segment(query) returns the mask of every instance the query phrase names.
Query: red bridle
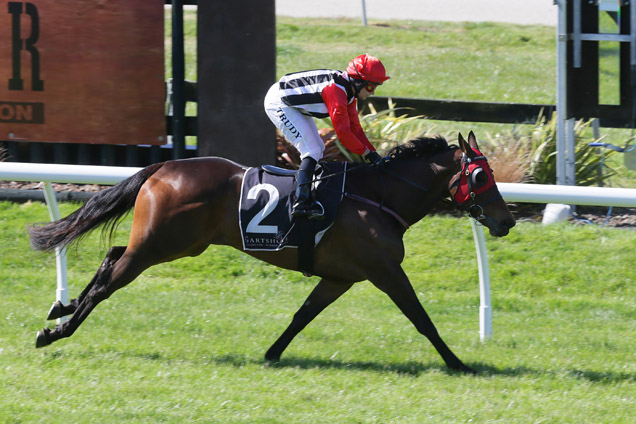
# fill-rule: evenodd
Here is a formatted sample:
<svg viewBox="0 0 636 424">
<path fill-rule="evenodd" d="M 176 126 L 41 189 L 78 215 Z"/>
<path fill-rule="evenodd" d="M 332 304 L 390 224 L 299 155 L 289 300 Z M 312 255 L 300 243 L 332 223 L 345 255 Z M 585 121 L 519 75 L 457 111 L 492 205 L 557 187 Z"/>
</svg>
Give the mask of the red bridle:
<svg viewBox="0 0 636 424">
<path fill-rule="evenodd" d="M 485 156 L 481 154 L 478 150 L 473 149 L 477 155 L 471 158 L 464 153 L 462 157 L 462 168 L 451 180 L 449 184 L 449 192 L 454 203 L 461 209 L 467 210 L 472 217 L 479 220 L 485 218 L 483 211 L 483 206 L 502 197 L 499 193 L 484 202 L 476 203 L 476 196 L 486 192 L 495 185 L 494 176 Z M 488 178 L 485 182 L 478 182 L 483 179 L 482 174 Z"/>
</svg>

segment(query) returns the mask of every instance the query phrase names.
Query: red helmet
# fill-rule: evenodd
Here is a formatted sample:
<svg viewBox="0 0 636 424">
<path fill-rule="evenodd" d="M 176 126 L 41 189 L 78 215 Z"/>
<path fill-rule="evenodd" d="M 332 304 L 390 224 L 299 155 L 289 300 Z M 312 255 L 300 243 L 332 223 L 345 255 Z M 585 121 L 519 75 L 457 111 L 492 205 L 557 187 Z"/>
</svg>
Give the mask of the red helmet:
<svg viewBox="0 0 636 424">
<path fill-rule="evenodd" d="M 385 67 L 379 59 L 368 54 L 364 54 L 357 57 L 350 61 L 346 71 L 349 76 L 354 78 L 361 79 L 379 84 L 380 84 L 389 79 L 390 77 L 386 75 Z"/>
</svg>

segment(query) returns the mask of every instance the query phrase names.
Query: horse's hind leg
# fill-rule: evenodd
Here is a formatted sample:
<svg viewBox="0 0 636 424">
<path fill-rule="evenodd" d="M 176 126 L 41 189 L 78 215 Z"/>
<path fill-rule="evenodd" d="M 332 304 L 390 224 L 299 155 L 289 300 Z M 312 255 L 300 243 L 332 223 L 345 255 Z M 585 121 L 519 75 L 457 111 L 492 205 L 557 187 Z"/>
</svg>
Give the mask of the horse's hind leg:
<svg viewBox="0 0 636 424">
<path fill-rule="evenodd" d="M 68 305 L 63 305 L 59 300 L 54 303 L 49 311 L 47 318 L 49 320 L 57 319 L 74 313 L 80 303 L 89 292 L 103 269 L 113 264 L 120 259 L 126 249 L 126 246 L 115 246 L 110 248 L 100 267 L 89 283 L 78 297 L 70 301 Z"/>
<path fill-rule="evenodd" d="M 282 353 L 290 343 L 295 336 L 301 331 L 323 310 L 348 290 L 354 284 L 335 282 L 324 279 L 323 278 L 310 294 L 307 299 L 294 316 L 292 322 L 284 332 L 272 346 L 266 352 L 265 359 L 274 362 L 278 362 Z"/>
<path fill-rule="evenodd" d="M 143 264 L 124 252 L 122 256 L 116 259 L 107 256 L 89 285 L 78 299 L 78 304 L 69 320 L 56 326 L 53 330 L 46 328 L 37 333 L 36 344 L 38 348 L 46 346 L 61 338 L 70 337 L 99 303 L 112 295 L 115 291 L 131 282 L 142 272 L 153 264 Z"/>
<path fill-rule="evenodd" d="M 371 276 L 370 281 L 377 287 L 388 295 L 404 314 L 415 326 L 420 333 L 427 337 L 442 357 L 448 367 L 451 369 L 468 373 L 475 373 L 475 371 L 465 365 L 450 349 L 442 339 L 439 334 L 433 323 L 419 301 L 411 284 L 401 267 L 398 265 L 375 273 Z"/>
</svg>

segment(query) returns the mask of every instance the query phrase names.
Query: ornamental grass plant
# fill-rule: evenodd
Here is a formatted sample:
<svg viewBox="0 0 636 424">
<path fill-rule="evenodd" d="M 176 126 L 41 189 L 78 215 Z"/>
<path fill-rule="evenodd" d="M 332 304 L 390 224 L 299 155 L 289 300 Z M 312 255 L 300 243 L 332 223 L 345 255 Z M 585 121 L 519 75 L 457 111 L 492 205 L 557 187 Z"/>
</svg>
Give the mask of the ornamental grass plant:
<svg viewBox="0 0 636 424">
<path fill-rule="evenodd" d="M 549 120 L 544 116 L 539 117 L 534 125 L 523 128 L 519 127 L 494 135 L 487 134 L 488 143 L 483 146 L 487 154 L 493 157 L 492 162 L 498 162 L 496 178 L 501 182 L 527 182 L 539 184 L 556 184 L 556 115 Z M 591 120 L 579 120 L 574 125 L 575 143 L 576 171 L 575 178 L 576 184 L 582 186 L 605 186 L 609 178 L 615 174 L 614 170 L 606 164 L 605 160 L 615 153 L 614 151 L 599 152 L 599 150 L 590 144 L 598 140 L 590 132 Z"/>
</svg>

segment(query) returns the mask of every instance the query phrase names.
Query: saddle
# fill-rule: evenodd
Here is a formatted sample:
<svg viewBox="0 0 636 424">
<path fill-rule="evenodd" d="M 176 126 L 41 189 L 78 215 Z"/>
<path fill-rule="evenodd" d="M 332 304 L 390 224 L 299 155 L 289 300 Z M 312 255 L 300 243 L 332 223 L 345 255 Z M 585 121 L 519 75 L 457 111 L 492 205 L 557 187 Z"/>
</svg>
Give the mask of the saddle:
<svg viewBox="0 0 636 424">
<path fill-rule="evenodd" d="M 314 174 L 313 190 L 317 201 L 321 204 L 325 211 L 323 220 L 294 219 L 291 214 L 296 183 L 295 176 L 297 172 L 268 165 L 248 169 L 244 174 L 239 205 L 239 219 L 242 241 L 244 250 L 277 251 L 286 248 L 299 248 L 308 238 L 311 249 L 316 246 L 333 223 L 344 192 L 346 162 L 320 162 Z M 309 234 L 300 234 L 301 227 Z M 311 272 L 306 269 L 300 269 L 307 273 Z"/>
<path fill-rule="evenodd" d="M 292 170 L 275 166 L 266 164 L 261 166 L 262 169 L 266 172 L 272 175 L 283 176 L 293 176 L 295 177 L 297 173 L 297 170 Z"/>
</svg>

